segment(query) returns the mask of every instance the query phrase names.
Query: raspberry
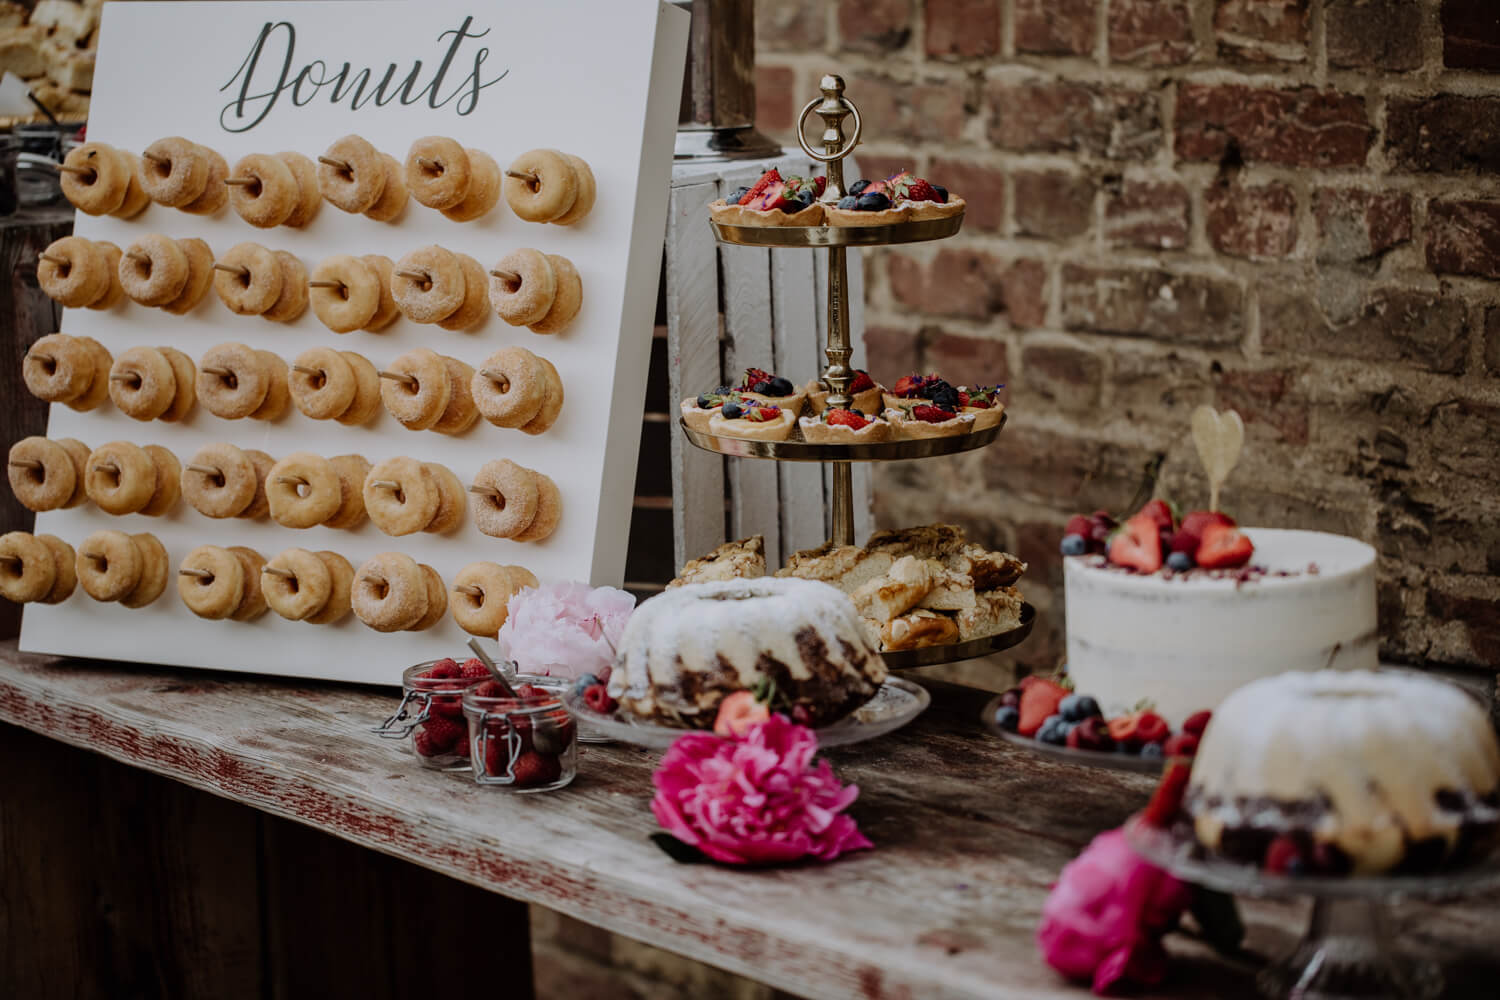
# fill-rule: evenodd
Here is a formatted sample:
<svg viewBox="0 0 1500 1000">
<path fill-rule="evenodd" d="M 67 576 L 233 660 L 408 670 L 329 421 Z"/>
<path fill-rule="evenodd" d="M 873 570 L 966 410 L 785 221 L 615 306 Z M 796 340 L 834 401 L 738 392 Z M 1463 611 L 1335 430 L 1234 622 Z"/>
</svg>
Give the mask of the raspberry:
<svg viewBox="0 0 1500 1000">
<path fill-rule="evenodd" d="M 1168 828 L 1179 812 L 1187 787 L 1191 769 L 1185 762 L 1171 762 L 1167 767 L 1162 779 L 1142 815 L 1143 821 L 1149 825 L 1161 829 Z"/>
<path fill-rule="evenodd" d="M 460 675 L 463 679 L 485 679 L 490 677 L 490 673 L 481 660 L 476 657 L 467 659 L 462 665 Z"/>
<path fill-rule="evenodd" d="M 420 675 L 425 678 L 442 679 L 457 678 L 461 676 L 461 671 L 457 662 L 450 658 L 445 658 L 438 661 L 427 671 Z"/>
<path fill-rule="evenodd" d="M 429 708 L 430 715 L 458 719 L 462 718 L 462 712 L 461 695 L 434 695 L 430 697 Z"/>
<path fill-rule="evenodd" d="M 415 752 L 421 757 L 435 757 L 444 752 L 438 748 L 428 732 L 420 730 L 414 734 L 413 745 Z"/>
<path fill-rule="evenodd" d="M 463 724 L 445 716 L 430 716 L 422 726 L 422 731 L 426 733 L 431 746 L 440 752 L 447 752 L 464 736 L 466 731 Z"/>
<path fill-rule="evenodd" d="M 610 697 L 606 688 L 601 684 L 590 686 L 584 693 L 584 700 L 589 709 L 600 714 L 609 714 L 615 711 L 617 704 L 614 699 Z"/>
<path fill-rule="evenodd" d="M 906 199 L 912 201 L 940 201 L 936 189 L 925 179 L 918 178 L 911 181 L 906 191 Z"/>
<path fill-rule="evenodd" d="M 521 754 L 515 762 L 514 773 L 514 784 L 518 787 L 532 787 L 549 784 L 555 781 L 561 776 L 562 768 L 560 759 L 556 756 L 539 754 L 533 751 Z"/>
<path fill-rule="evenodd" d="M 506 746 L 503 736 L 498 737 L 492 731 L 485 745 L 485 751 L 484 774 L 493 777 L 501 777 L 505 775 L 508 758 Z"/>
</svg>

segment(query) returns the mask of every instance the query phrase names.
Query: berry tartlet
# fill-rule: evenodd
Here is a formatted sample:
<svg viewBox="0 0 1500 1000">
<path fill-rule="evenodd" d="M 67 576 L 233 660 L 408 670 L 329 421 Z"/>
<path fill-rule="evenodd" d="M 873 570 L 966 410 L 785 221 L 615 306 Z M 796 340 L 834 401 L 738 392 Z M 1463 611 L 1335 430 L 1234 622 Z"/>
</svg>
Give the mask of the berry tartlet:
<svg viewBox="0 0 1500 1000">
<path fill-rule="evenodd" d="M 709 419 L 708 433 L 717 436 L 774 441 L 784 441 L 789 437 L 796 420 L 796 413 L 771 405 L 759 404 L 749 400 L 742 402 L 728 401 Z"/>
<path fill-rule="evenodd" d="M 952 409 L 938 404 L 917 402 L 886 410 L 884 417 L 892 426 L 894 439 L 902 440 L 936 438 L 969 433 L 974 429 L 975 419 L 972 415 L 959 413 Z"/>
<path fill-rule="evenodd" d="M 876 413 L 883 408 L 884 387 L 874 381 L 867 371 L 857 369 L 848 391 L 852 401 L 852 407 L 864 413 Z M 827 401 L 831 391 L 821 378 L 814 378 L 804 388 L 811 412 L 815 415 L 822 414 L 828 405 Z"/>
<path fill-rule="evenodd" d="M 879 415 L 867 416 L 858 407 L 826 409 L 818 416 L 807 416 L 800 418 L 799 423 L 803 439 L 810 443 L 862 444 L 886 441 L 891 437 L 891 425 Z"/>
<path fill-rule="evenodd" d="M 825 212 L 827 224 L 837 226 L 874 226 L 961 216 L 965 210 L 964 198 L 950 195 L 945 188 L 913 175 L 908 171 L 902 171 L 882 181 L 859 180 L 850 185 L 846 194 L 836 204 L 827 206 Z"/>
<path fill-rule="evenodd" d="M 682 401 L 680 407 L 683 420 L 690 429 L 702 433 L 708 433 L 709 422 L 711 417 L 719 412 L 724 403 L 728 401 L 744 402 L 743 397 L 731 387 L 721 386 L 713 390 Z"/>
<path fill-rule="evenodd" d="M 1004 415 L 1004 405 L 998 396 L 1002 385 L 963 387 L 958 388 L 959 404 L 958 413 L 972 415 L 975 419 L 973 430 L 979 431 L 998 425 Z"/>
<path fill-rule="evenodd" d="M 758 368 L 748 368 L 742 381 L 735 391 L 747 400 L 776 407 L 790 412 L 794 418 L 800 414 L 805 397 L 803 392 L 795 387 L 791 381 Z"/>
<path fill-rule="evenodd" d="M 736 189 L 724 199 L 716 200 L 709 205 L 711 220 L 724 224 L 750 226 L 818 226 L 824 223 L 825 207 L 818 199 L 826 187 L 826 178 L 782 177 L 777 169 L 773 168 L 760 177 L 752 187 Z"/>
<path fill-rule="evenodd" d="M 960 391 L 939 375 L 935 373 L 924 375 L 913 373 L 898 380 L 891 388 L 883 393 L 883 402 L 887 409 L 897 409 L 923 402 L 928 402 L 957 411 L 964 405 Z"/>
</svg>

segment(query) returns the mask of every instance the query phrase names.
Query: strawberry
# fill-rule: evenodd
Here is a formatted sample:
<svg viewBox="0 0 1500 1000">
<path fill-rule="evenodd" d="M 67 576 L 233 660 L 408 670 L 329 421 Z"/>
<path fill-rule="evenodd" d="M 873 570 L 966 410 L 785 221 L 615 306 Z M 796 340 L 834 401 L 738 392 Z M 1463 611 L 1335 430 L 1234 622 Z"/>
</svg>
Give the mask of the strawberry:
<svg viewBox="0 0 1500 1000">
<path fill-rule="evenodd" d="M 466 730 L 463 723 L 454 720 L 445 716 L 430 716 L 422 726 L 423 731 L 427 734 L 431 746 L 440 752 L 448 752 L 465 734 Z"/>
<path fill-rule="evenodd" d="M 1053 681 L 1031 677 L 1023 680 L 1020 702 L 1020 720 L 1016 731 L 1022 736 L 1033 737 L 1047 718 L 1057 713 L 1062 699 L 1071 693 L 1067 688 Z"/>
<path fill-rule="evenodd" d="M 1162 567 L 1163 559 L 1159 524 L 1152 515 L 1143 512 L 1129 519 L 1121 531 L 1113 536 L 1108 546 L 1108 558 L 1111 563 L 1132 568 L 1142 573 L 1149 574 L 1157 572 Z"/>
<path fill-rule="evenodd" d="M 1290 835 L 1282 834 L 1271 840 L 1264 855 L 1262 865 L 1266 871 L 1276 874 L 1297 874 L 1306 866 L 1302 851 L 1296 839 Z"/>
<path fill-rule="evenodd" d="M 483 680 L 490 677 L 490 673 L 482 661 L 477 658 L 469 658 L 462 664 L 460 676 L 465 679 Z"/>
<path fill-rule="evenodd" d="M 1149 501 L 1138 513 L 1142 515 L 1148 515 L 1163 529 L 1169 532 L 1175 529 L 1176 523 L 1173 510 L 1169 502 L 1159 498 Z"/>
<path fill-rule="evenodd" d="M 957 414 L 953 411 L 942 407 L 929 404 L 923 404 L 912 407 L 910 414 L 912 418 L 923 422 L 938 423 L 953 419 Z"/>
<path fill-rule="evenodd" d="M 1184 757 L 1191 757 L 1195 755 L 1199 745 L 1199 736 L 1185 732 L 1179 732 L 1166 740 L 1163 746 L 1163 751 L 1166 756 L 1171 757 L 1177 756 Z"/>
<path fill-rule="evenodd" d="M 583 696 L 585 703 L 591 710 L 601 714 L 609 714 L 615 711 L 617 704 L 609 695 L 606 688 L 601 684 L 595 684 L 586 689 Z"/>
<path fill-rule="evenodd" d="M 869 374 L 863 370 L 856 370 L 855 374 L 849 385 L 848 392 L 855 393 L 867 391 L 875 387 L 875 383 Z"/>
<path fill-rule="evenodd" d="M 1166 739 L 1170 731 L 1164 719 L 1152 710 L 1146 709 L 1108 720 L 1108 728 L 1112 738 L 1133 748 L 1137 748 L 1147 743 L 1159 742 Z"/>
<path fill-rule="evenodd" d="M 438 661 L 428 670 L 419 676 L 426 678 L 441 679 L 457 678 L 461 676 L 461 670 L 458 664 L 450 658 L 445 658 Z"/>
<path fill-rule="evenodd" d="M 935 188 L 925 179 L 918 178 L 911 181 L 907 188 L 905 199 L 912 201 L 941 201 Z"/>
<path fill-rule="evenodd" d="M 777 168 L 772 168 L 762 175 L 738 203 L 742 205 L 751 205 L 761 198 L 767 189 L 773 184 L 781 185 L 782 179 Z"/>
<path fill-rule="evenodd" d="M 518 787 L 533 787 L 552 783 L 560 777 L 562 769 L 560 760 L 557 756 L 540 754 L 533 751 L 520 754 L 514 764 L 514 785 Z"/>
<path fill-rule="evenodd" d="M 776 378 L 774 374 L 761 369 L 752 367 L 745 370 L 743 382 L 739 387 L 740 391 L 751 391 L 752 387 L 763 382 L 768 382 Z"/>
<path fill-rule="evenodd" d="M 777 419 L 781 412 L 780 408 L 775 406 L 754 405 L 746 407 L 743 414 L 743 418 L 752 422 L 764 422 Z"/>
<path fill-rule="evenodd" d="M 794 204 L 800 209 L 801 204 L 788 196 L 792 194 L 785 183 L 778 181 L 769 185 L 758 198 L 754 199 L 749 203 L 749 207 L 760 210 L 767 211 L 779 209 L 785 209 Z"/>
<path fill-rule="evenodd" d="M 1213 524 L 1205 528 L 1202 540 L 1195 555 L 1198 566 L 1208 569 L 1234 568 L 1246 565 L 1253 554 L 1254 546 L 1250 539 L 1234 525 Z"/>
<path fill-rule="evenodd" d="M 1204 710 L 1189 716 L 1182 724 L 1181 731 L 1201 738 L 1212 716 L 1212 711 Z"/>
<path fill-rule="evenodd" d="M 1193 511 L 1183 517 L 1174 538 L 1174 549 L 1180 544 L 1184 547 L 1178 550 L 1191 553 L 1195 552 L 1204 532 L 1209 525 L 1219 524 L 1233 527 L 1236 523 L 1233 518 L 1221 512 L 1211 511 Z M 1177 538 L 1182 540 L 1179 544 Z"/>
<path fill-rule="evenodd" d="M 1064 535 L 1077 534 L 1087 539 L 1091 532 L 1091 519 L 1086 515 L 1075 515 L 1068 520 Z"/>
<path fill-rule="evenodd" d="M 747 690 L 731 692 L 720 704 L 713 728 L 716 735 L 725 738 L 733 738 L 743 736 L 751 726 L 769 718 L 769 707 L 756 699 L 753 693 Z"/>
<path fill-rule="evenodd" d="M 869 425 L 871 421 L 854 410 L 845 408 L 830 409 L 826 415 L 826 423 L 830 426 L 846 426 L 857 431 Z"/>
<path fill-rule="evenodd" d="M 910 375 L 899 378 L 892 390 L 893 395 L 903 398 L 917 398 L 921 393 L 922 388 L 927 380 L 927 376 L 917 375 Z"/>
<path fill-rule="evenodd" d="M 1153 827 L 1163 829 L 1170 826 L 1180 811 L 1191 771 L 1190 765 L 1181 761 L 1171 761 L 1142 815 L 1142 821 Z"/>
</svg>

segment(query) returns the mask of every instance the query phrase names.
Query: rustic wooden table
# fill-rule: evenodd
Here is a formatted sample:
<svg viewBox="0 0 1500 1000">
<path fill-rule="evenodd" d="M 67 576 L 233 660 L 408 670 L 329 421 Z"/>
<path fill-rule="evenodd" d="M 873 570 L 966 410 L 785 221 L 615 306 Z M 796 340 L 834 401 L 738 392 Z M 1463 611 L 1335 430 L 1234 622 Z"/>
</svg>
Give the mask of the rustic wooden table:
<svg viewBox="0 0 1500 1000">
<path fill-rule="evenodd" d="M 395 703 L 393 691 L 22 655 L 11 642 L 0 645 L 0 721 L 4 721 L 517 899 L 550 907 L 602 927 L 811 998 L 1042 998 L 1086 995 L 1059 980 L 1038 958 L 1032 935 L 1052 878 L 1096 833 L 1119 823 L 1144 803 L 1152 784 L 1146 779 L 1052 763 L 1005 745 L 978 726 L 981 692 L 934 683 L 933 707 L 910 727 L 878 742 L 828 752 L 841 776 L 863 788 L 853 813 L 878 848 L 830 864 L 761 872 L 673 863 L 646 838 L 656 829 L 648 807 L 653 754 L 626 747 L 585 748 L 576 782 L 563 793 L 522 797 L 479 788 L 465 777 L 421 771 L 400 747 L 367 732 Z M 1453 996 L 1492 996 L 1499 967 L 1495 914 L 1499 896 L 1456 905 L 1408 905 L 1398 911 L 1401 941 L 1448 962 Z M 1287 950 L 1303 924 L 1306 910 L 1296 905 L 1247 902 L 1248 951 L 1240 960 L 1223 960 L 1185 931 L 1168 938 L 1177 963 L 1162 997 L 1250 997 L 1258 957 Z"/>
</svg>

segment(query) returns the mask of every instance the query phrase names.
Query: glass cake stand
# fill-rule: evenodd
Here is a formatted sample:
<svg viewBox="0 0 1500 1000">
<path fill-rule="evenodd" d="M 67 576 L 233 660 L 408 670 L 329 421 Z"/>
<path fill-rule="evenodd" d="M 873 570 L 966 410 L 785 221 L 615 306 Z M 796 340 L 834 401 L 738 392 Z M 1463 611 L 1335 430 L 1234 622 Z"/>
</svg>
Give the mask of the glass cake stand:
<svg viewBox="0 0 1500 1000">
<path fill-rule="evenodd" d="M 846 717 L 815 730 L 821 748 L 853 744 L 876 738 L 900 728 L 915 718 L 930 705 L 930 696 L 926 689 L 904 678 L 888 677 L 872 699 Z M 579 694 L 570 692 L 564 696 L 564 702 L 578 721 L 619 742 L 656 749 L 666 749 L 680 736 L 697 730 L 671 726 L 627 715 L 622 711 L 606 715 L 590 709 Z"/>
<path fill-rule="evenodd" d="M 1388 1000 L 1432 1000 L 1444 992 L 1442 969 L 1434 962 L 1401 955 L 1392 936 L 1389 906 L 1408 900 L 1449 900 L 1500 888 L 1500 853 L 1474 865 L 1435 875 L 1410 875 L 1329 877 L 1272 875 L 1253 866 L 1197 856 L 1197 840 L 1144 824 L 1138 815 L 1125 822 L 1124 831 L 1128 845 L 1144 859 L 1180 879 L 1227 893 L 1273 899 L 1311 897 L 1314 901 L 1309 926 L 1294 951 L 1261 971 L 1256 983 L 1265 996 L 1303 1000 Z"/>
</svg>

